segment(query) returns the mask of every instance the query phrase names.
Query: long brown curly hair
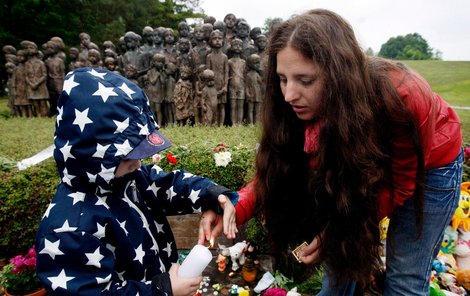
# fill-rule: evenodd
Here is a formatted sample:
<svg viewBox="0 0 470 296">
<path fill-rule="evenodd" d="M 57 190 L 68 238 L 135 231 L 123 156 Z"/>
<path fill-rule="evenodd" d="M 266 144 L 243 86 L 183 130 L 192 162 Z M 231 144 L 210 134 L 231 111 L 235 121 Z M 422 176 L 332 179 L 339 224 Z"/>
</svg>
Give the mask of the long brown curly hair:
<svg viewBox="0 0 470 296">
<path fill-rule="evenodd" d="M 388 78 L 388 73 L 393 70 L 407 71 L 404 66 L 384 59 L 368 57 L 362 51 L 349 24 L 338 15 L 328 10 L 316 9 L 294 17 L 276 26 L 270 38 L 268 49 L 268 57 L 265 105 L 262 120 L 263 129 L 256 161 L 256 179 L 255 194 L 259 199 L 257 203 L 263 209 L 271 239 L 281 250 L 304 241 L 309 242 L 321 232 L 321 261 L 338 284 L 352 279 L 363 285 L 370 280 L 370 276 L 380 269 L 381 263 L 378 251 L 380 243 L 377 208 L 377 197 L 379 189 L 386 188 L 393 195 L 391 168 L 392 151 L 391 146 L 392 131 L 399 130 L 412 139 L 418 159 L 417 185 L 414 198 L 418 213 L 422 213 L 422 186 L 424 178 L 423 155 L 416 125 Z M 304 128 L 307 123 L 298 119 L 289 104 L 285 102 L 281 91 L 279 78 L 276 72 L 278 52 L 289 46 L 319 64 L 324 74 L 325 87 L 318 113 L 322 121 L 319 136 L 318 166 L 313 170 L 309 165 L 309 156 L 304 151 Z M 417 224 L 421 225 L 421 214 L 417 214 Z"/>
</svg>

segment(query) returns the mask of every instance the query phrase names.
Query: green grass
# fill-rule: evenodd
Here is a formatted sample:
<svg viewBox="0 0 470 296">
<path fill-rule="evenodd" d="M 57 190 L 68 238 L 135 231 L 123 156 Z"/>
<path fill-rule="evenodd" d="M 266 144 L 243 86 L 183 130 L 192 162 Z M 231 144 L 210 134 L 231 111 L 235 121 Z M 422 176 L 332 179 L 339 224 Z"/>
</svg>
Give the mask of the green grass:
<svg viewBox="0 0 470 296">
<path fill-rule="evenodd" d="M 402 61 L 407 65 L 415 70 L 428 80 L 433 90 L 446 100 L 451 106 L 461 106 L 470 107 L 470 62 L 466 61 Z M 470 143 L 470 110 L 456 109 L 462 123 L 462 130 L 464 143 Z"/>
<path fill-rule="evenodd" d="M 0 146 L 0 162 L 12 161 L 16 162 L 29 157 L 39 152 L 53 143 L 54 130 L 55 126 L 55 118 L 7 118 L 8 110 L 6 98 L 0 98 L 0 134 L 2 138 Z M 252 126 L 226 127 L 216 127 L 212 128 L 200 127 L 186 127 L 166 127 L 161 130 L 172 142 L 175 146 L 184 145 L 193 147 L 215 147 L 221 143 L 225 143 L 231 146 L 238 146 L 241 144 L 251 148 L 255 146 L 258 138 L 259 130 Z"/>
<path fill-rule="evenodd" d="M 439 94 L 453 106 L 470 106 L 470 62 L 462 61 L 456 61 L 452 62 L 446 61 L 402 61 L 407 65 L 415 70 L 428 80 L 433 90 Z"/>
</svg>

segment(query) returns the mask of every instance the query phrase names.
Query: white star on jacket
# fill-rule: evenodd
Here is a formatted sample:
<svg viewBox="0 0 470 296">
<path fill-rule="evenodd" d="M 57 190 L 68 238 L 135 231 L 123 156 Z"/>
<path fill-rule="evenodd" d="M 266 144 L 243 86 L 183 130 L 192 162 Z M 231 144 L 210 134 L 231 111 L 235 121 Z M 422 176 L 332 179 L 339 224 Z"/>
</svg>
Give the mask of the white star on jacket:
<svg viewBox="0 0 470 296">
<path fill-rule="evenodd" d="M 109 97 L 116 96 L 118 96 L 119 95 L 115 92 L 114 91 L 112 87 L 107 87 L 102 84 L 103 83 L 98 82 L 98 90 L 94 93 L 91 95 L 96 96 L 101 96 L 101 97 L 105 103 L 107 101 Z"/>
<path fill-rule="evenodd" d="M 92 69 L 89 71 L 87 72 L 90 73 L 92 75 L 101 79 L 104 79 L 104 76 L 108 74 L 104 72 L 98 72 L 94 69 Z"/>
<path fill-rule="evenodd" d="M 71 153 L 71 149 L 72 147 L 73 146 L 69 145 L 69 141 L 68 140 L 63 147 L 59 149 L 62 153 L 64 158 L 64 162 L 67 161 L 68 158 L 72 158 L 76 159 L 75 158 Z"/>
<path fill-rule="evenodd" d="M 101 267 L 101 263 L 99 262 L 105 257 L 100 253 L 100 249 L 99 247 L 92 253 L 85 253 L 85 255 L 88 259 L 88 262 L 85 264 L 88 265 L 95 266 L 99 268 Z"/>
<path fill-rule="evenodd" d="M 74 80 L 74 76 L 76 75 L 72 75 L 72 76 L 65 80 L 64 79 L 63 90 L 64 91 L 69 95 L 71 94 L 72 89 L 80 84 L 75 82 Z"/>
<path fill-rule="evenodd" d="M 75 205 L 77 202 L 84 201 L 85 197 L 85 193 L 79 192 L 74 192 L 68 195 L 68 196 L 72 197 L 73 201 L 73 205 Z"/>
<path fill-rule="evenodd" d="M 125 120 L 121 122 L 116 120 L 113 120 L 117 127 L 114 133 L 122 133 L 127 127 L 128 129 L 129 123 L 129 118 L 126 118 Z"/>
<path fill-rule="evenodd" d="M 52 284 L 52 289 L 55 290 L 60 287 L 60 288 L 67 289 L 67 282 L 74 279 L 76 277 L 68 277 L 66 274 L 64 269 L 62 269 L 58 276 L 52 277 L 48 277 L 48 280 L 50 280 Z"/>
<path fill-rule="evenodd" d="M 106 145 L 102 145 L 99 143 L 97 143 L 96 151 L 93 155 L 93 157 L 102 158 L 103 158 L 107 150 L 111 145 L 111 144 Z"/>
<path fill-rule="evenodd" d="M 45 239 L 45 245 L 43 249 L 38 253 L 43 254 L 47 254 L 54 260 L 57 254 L 58 255 L 64 255 L 64 253 L 59 249 L 60 241 L 60 240 L 55 241 L 57 242 L 50 242 L 49 240 Z"/>
<path fill-rule="evenodd" d="M 119 144 L 115 143 L 114 146 L 115 146 L 117 150 L 115 154 L 115 156 L 124 155 L 124 156 L 128 154 L 133 148 L 131 147 L 128 139 L 127 139 L 121 144 Z"/>
<path fill-rule="evenodd" d="M 88 117 L 89 108 L 88 110 L 88 108 L 83 111 L 79 111 L 78 109 L 75 109 L 75 113 L 76 117 L 72 124 L 74 124 L 78 125 L 80 127 L 80 131 L 83 132 L 84 129 L 86 124 L 89 124 L 94 122 Z"/>
<path fill-rule="evenodd" d="M 135 94 L 135 90 L 134 92 L 132 89 L 131 90 L 127 84 L 123 83 L 119 88 L 127 95 L 129 99 L 132 99 L 132 95 Z"/>
</svg>

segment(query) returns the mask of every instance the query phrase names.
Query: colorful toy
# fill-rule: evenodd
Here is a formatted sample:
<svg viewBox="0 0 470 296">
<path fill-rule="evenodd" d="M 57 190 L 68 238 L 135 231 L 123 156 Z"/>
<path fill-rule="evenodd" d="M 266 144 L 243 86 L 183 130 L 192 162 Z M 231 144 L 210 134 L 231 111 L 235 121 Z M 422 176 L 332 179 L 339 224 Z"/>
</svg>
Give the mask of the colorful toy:
<svg viewBox="0 0 470 296">
<path fill-rule="evenodd" d="M 469 216 L 470 212 L 470 192 L 469 188 L 470 186 L 470 182 L 462 182 L 461 185 L 460 198 L 459 202 L 458 207 L 455 212 L 452 219 L 452 226 L 455 231 L 460 227 L 465 232 L 470 229 L 470 220 Z"/>
<path fill-rule="evenodd" d="M 458 233 L 452 226 L 448 225 L 445 230 L 443 240 L 441 244 L 441 251 L 446 254 L 455 254 L 455 248 L 457 244 L 458 238 Z"/>
<path fill-rule="evenodd" d="M 221 249 L 221 254 L 228 257 L 229 255 L 232 263 L 232 269 L 233 271 L 237 271 L 240 267 L 242 265 L 245 263 L 245 254 L 247 245 L 246 241 L 241 241 L 243 242 L 239 242 L 232 246 L 228 248 L 222 245 L 218 245 Z"/>
<path fill-rule="evenodd" d="M 218 266 L 218 270 L 221 272 L 224 272 L 226 268 L 227 260 L 227 259 L 224 255 L 220 254 L 219 254 L 217 258 L 216 262 Z"/>
</svg>

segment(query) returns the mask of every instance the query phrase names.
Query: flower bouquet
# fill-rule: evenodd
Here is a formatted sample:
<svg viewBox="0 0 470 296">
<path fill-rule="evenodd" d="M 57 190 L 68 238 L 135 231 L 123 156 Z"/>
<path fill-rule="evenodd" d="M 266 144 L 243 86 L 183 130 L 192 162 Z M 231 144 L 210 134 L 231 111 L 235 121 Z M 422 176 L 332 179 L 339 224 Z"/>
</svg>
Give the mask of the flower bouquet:
<svg viewBox="0 0 470 296">
<path fill-rule="evenodd" d="M 4 266 L 0 274 L 0 282 L 6 292 L 6 295 L 29 295 L 39 290 L 43 290 L 41 295 L 45 295 L 46 292 L 36 274 L 35 267 L 36 269 L 36 253 L 34 248 L 32 246 L 26 255 L 19 255 L 10 259 L 9 263 Z"/>
</svg>

